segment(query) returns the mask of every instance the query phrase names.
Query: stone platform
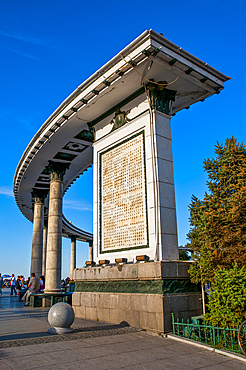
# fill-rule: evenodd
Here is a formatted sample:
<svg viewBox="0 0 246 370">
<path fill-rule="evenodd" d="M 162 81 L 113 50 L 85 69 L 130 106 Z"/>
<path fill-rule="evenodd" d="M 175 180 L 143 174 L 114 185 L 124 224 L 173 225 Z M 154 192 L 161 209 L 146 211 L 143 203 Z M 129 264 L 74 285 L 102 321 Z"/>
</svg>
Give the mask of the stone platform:
<svg viewBox="0 0 246 370">
<path fill-rule="evenodd" d="M 193 316 L 200 315 L 202 311 L 200 287 L 190 282 L 188 270 L 191 262 L 175 261 L 163 261 L 161 262 L 130 263 L 126 264 L 83 268 L 74 270 L 75 290 L 73 294 L 73 306 L 76 317 L 92 320 L 99 320 L 117 324 L 126 321 L 129 325 L 150 331 L 162 333 L 172 331 L 171 320 L 171 315 L 173 312 L 175 316 L 185 320 Z"/>
</svg>

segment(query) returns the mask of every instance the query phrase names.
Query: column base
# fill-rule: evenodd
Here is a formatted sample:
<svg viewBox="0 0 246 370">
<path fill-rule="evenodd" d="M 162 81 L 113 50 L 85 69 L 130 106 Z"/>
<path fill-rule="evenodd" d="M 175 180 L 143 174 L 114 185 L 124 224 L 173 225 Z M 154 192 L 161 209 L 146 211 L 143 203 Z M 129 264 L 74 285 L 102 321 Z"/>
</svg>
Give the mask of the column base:
<svg viewBox="0 0 246 370">
<path fill-rule="evenodd" d="M 58 293 L 62 293 L 62 290 L 60 289 L 53 289 L 49 290 L 45 289 L 44 292 L 44 294 L 50 294 L 55 293 L 53 294 Z"/>
</svg>

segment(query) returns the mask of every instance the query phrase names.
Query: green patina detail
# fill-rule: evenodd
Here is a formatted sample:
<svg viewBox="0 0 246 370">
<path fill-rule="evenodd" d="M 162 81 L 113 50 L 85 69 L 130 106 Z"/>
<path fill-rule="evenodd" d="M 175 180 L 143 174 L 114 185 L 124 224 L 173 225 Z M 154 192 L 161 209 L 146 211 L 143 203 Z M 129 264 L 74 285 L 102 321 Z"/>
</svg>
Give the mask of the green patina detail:
<svg viewBox="0 0 246 370">
<path fill-rule="evenodd" d="M 170 294 L 179 293 L 196 292 L 200 292 L 199 286 L 191 283 L 189 279 L 165 279 L 161 280 L 135 280 L 113 281 L 75 281 L 75 292 L 96 292 L 119 293 L 130 293 L 153 294 Z"/>
<path fill-rule="evenodd" d="M 85 141 L 92 142 L 90 143 L 94 142 L 94 135 L 93 131 L 89 130 L 91 131 L 86 130 L 82 130 L 81 132 L 77 134 L 74 138 L 75 138 Z"/>
<path fill-rule="evenodd" d="M 34 198 L 34 203 L 40 203 L 44 204 L 45 199 L 48 194 L 49 190 L 49 189 L 42 190 L 40 189 L 36 189 L 34 187 L 31 193 L 32 198 Z"/>
<path fill-rule="evenodd" d="M 115 112 L 115 116 L 111 122 L 113 125 L 112 131 L 113 131 L 121 127 L 126 123 L 130 121 L 131 120 L 127 118 L 127 116 L 130 112 L 130 110 L 126 111 L 122 111 L 119 109 Z"/>
<path fill-rule="evenodd" d="M 175 101 L 175 99 L 176 91 L 167 89 L 165 87 L 166 81 L 162 81 L 157 84 L 153 83 L 149 83 L 147 86 L 148 91 L 149 89 L 150 96 L 151 106 L 153 110 L 157 110 L 161 112 L 169 115 L 170 113 L 170 101 Z"/>
<path fill-rule="evenodd" d="M 77 155 L 67 153 L 59 152 L 52 158 L 57 159 L 65 160 L 70 161 L 71 161 L 77 157 Z"/>
<path fill-rule="evenodd" d="M 65 163 L 50 161 L 48 162 L 49 164 L 45 168 L 50 175 L 50 179 L 51 181 L 56 180 L 63 181 L 63 178 L 67 169 L 69 168 L 70 164 L 71 163 Z"/>
</svg>

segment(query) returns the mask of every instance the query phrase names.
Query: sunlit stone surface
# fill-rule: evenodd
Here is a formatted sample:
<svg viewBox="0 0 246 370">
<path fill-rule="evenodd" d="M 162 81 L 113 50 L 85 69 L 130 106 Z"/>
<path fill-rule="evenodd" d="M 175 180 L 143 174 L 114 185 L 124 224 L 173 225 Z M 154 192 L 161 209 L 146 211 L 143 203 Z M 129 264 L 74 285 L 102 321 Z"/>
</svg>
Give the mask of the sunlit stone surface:
<svg viewBox="0 0 246 370">
<path fill-rule="evenodd" d="M 147 226 L 146 205 L 145 182 L 144 148 L 143 143 L 144 138 L 142 133 L 101 154 L 101 215 L 102 241 L 101 250 L 106 251 L 143 246 L 147 246 Z"/>
<path fill-rule="evenodd" d="M 64 334 L 69 333 L 73 331 L 70 327 L 72 324 L 74 320 L 74 313 L 73 309 L 69 304 L 64 302 L 60 302 L 52 306 L 48 314 L 48 321 L 51 326 L 51 327 L 48 331 L 48 333 L 53 334 Z"/>
</svg>

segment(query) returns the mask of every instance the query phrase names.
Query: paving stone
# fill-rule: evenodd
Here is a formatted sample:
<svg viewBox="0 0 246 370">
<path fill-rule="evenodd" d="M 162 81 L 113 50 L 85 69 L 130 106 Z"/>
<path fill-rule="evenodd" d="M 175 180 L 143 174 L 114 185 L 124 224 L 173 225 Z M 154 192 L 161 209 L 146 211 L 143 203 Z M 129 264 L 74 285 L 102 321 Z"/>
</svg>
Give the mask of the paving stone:
<svg viewBox="0 0 246 370">
<path fill-rule="evenodd" d="M 205 354 L 202 350 L 198 353 L 188 354 L 183 355 L 179 355 L 176 360 L 178 362 L 184 366 L 188 367 L 191 363 L 194 368 L 198 368 L 203 367 L 207 365 L 212 365 L 217 366 L 217 364 L 225 362 L 225 360 L 222 356 L 212 352 L 207 351 Z"/>
<path fill-rule="evenodd" d="M 164 359 L 171 358 L 175 358 L 176 355 L 177 357 L 177 352 L 170 349 L 170 347 L 166 347 L 165 349 L 159 347 L 157 348 L 153 348 L 149 349 L 148 346 L 146 349 L 140 349 L 142 350 L 132 352 L 131 355 L 135 357 L 138 361 L 138 363 L 142 363 Z"/>
<path fill-rule="evenodd" d="M 134 370 L 148 370 L 150 369 L 147 363 L 146 367 L 144 364 L 136 364 L 138 365 L 128 366 L 127 369 Z"/>
<path fill-rule="evenodd" d="M 98 339 L 96 338 L 84 338 L 86 339 L 73 340 L 61 342 L 58 344 L 61 345 L 63 348 L 68 349 L 83 348 L 87 348 L 95 345 L 95 339 Z"/>
<path fill-rule="evenodd" d="M 64 370 L 81 370 L 79 369 L 88 370 L 99 370 L 103 369 L 103 367 L 94 363 L 89 360 L 83 360 L 83 362 L 79 362 L 73 361 L 68 363 L 60 364 L 59 365 L 59 369 Z"/>
<path fill-rule="evenodd" d="M 157 360 L 156 360 L 149 362 L 142 363 L 141 365 L 134 366 L 127 368 L 130 370 L 146 369 L 149 370 L 184 370 L 188 369 L 186 368 L 181 364 L 176 362 L 175 359 L 171 358 L 173 359 Z M 191 366 L 189 366 L 188 370 L 192 370 L 194 369 L 191 364 Z"/>
<path fill-rule="evenodd" d="M 136 370 L 141 369 L 156 370 L 160 369 L 165 370 L 203 369 L 212 370 L 236 370 L 246 369 L 246 363 L 217 354 L 192 345 L 176 341 L 170 338 L 165 338 L 129 327 L 122 327 L 106 323 L 80 319 L 76 319 L 74 323 L 75 332 L 68 335 L 47 335 L 45 331 L 47 326 L 47 309 L 29 308 L 25 309 L 16 302 L 17 297 L 8 298 L 9 302 L 8 309 L 0 309 L 0 338 L 9 335 L 14 340 L 0 341 L 0 370 L 17 370 L 34 369 L 38 370 L 75 369 L 97 370 L 104 369 L 118 369 Z M 4 303 L 7 307 L 7 299 Z"/>
<path fill-rule="evenodd" d="M 124 368 L 128 368 L 129 366 L 138 364 L 138 360 L 132 356 L 128 354 L 113 354 L 115 355 L 106 356 L 100 357 L 102 358 L 97 358 L 91 359 L 91 362 L 95 363 L 95 364 L 100 366 L 104 369 L 111 369 Z"/>
<path fill-rule="evenodd" d="M 47 353 L 42 353 L 42 357 L 47 360 L 49 361 L 49 363 L 55 364 L 57 365 L 61 363 L 66 363 L 72 361 L 70 360 L 77 361 L 83 361 L 83 356 L 70 349 L 71 350 L 55 351 Z"/>
<path fill-rule="evenodd" d="M 34 355 L 36 356 L 30 355 L 24 355 L 16 357 L 9 357 L 4 359 L 4 361 L 11 369 L 16 370 L 34 369 L 40 367 L 45 366 L 45 367 L 50 365 L 50 362 L 45 359 L 41 356 L 37 354 Z"/>
<path fill-rule="evenodd" d="M 26 346 L 24 350 L 22 347 L 13 347 L 15 348 L 10 348 L 0 349 L 0 359 L 4 359 L 10 357 L 16 357 L 24 354 L 27 355 L 34 355 L 34 352 L 29 348 L 27 347 Z"/>
<path fill-rule="evenodd" d="M 11 368 L 7 365 L 3 362 L 5 361 L 0 360 L 0 370 L 10 370 Z"/>
<path fill-rule="evenodd" d="M 27 349 L 29 349 L 35 353 L 39 353 L 39 354 L 43 353 L 47 353 L 60 350 L 64 351 L 64 347 L 65 348 L 61 343 L 43 343 L 41 344 L 36 344 L 28 346 L 25 346 L 25 354 Z M 21 347 L 17 348 L 23 351 L 23 348 Z"/>
<path fill-rule="evenodd" d="M 78 353 L 83 357 L 87 359 L 94 359 L 99 357 L 106 356 L 114 354 L 114 352 L 111 346 L 111 344 L 107 344 L 105 345 L 95 346 L 88 348 L 77 348 L 73 349 L 73 353 Z"/>
<path fill-rule="evenodd" d="M 231 360 L 227 359 L 229 360 L 224 360 L 224 362 L 217 364 L 216 364 L 205 366 L 201 369 L 208 370 L 214 370 L 212 369 L 219 370 L 245 370 L 246 368 L 246 364 L 237 360 Z"/>
<path fill-rule="evenodd" d="M 48 366 L 43 366 L 35 368 L 35 370 L 53 370 L 60 369 L 60 367 L 58 367 L 53 364 Z"/>
</svg>

